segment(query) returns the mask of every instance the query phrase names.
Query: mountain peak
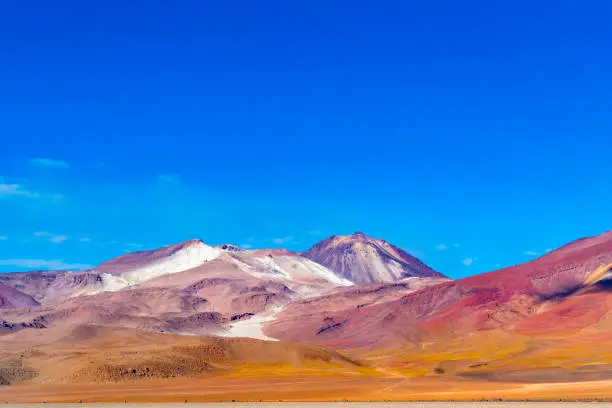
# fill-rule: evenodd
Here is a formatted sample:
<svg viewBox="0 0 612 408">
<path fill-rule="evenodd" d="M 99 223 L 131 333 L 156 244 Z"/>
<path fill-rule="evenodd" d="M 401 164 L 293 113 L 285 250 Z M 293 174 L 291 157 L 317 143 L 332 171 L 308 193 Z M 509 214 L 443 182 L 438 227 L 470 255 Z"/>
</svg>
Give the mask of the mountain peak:
<svg viewBox="0 0 612 408">
<path fill-rule="evenodd" d="M 157 271 L 152 274 L 162 274 L 173 273 L 195 267 L 220 255 L 221 250 L 209 246 L 199 239 L 190 239 L 190 240 L 156 249 L 140 251 L 126 254 L 110 260 L 98 266 L 96 269 L 100 271 L 115 274 L 119 274 L 137 271 L 144 269 Z"/>
<path fill-rule="evenodd" d="M 392 282 L 409 277 L 445 277 L 422 262 L 401 249 L 390 244 L 385 241 L 372 238 L 359 231 L 351 235 L 330 237 L 316 244 L 302 255 L 330 269 L 340 276 L 355 283 L 362 284 Z"/>
<path fill-rule="evenodd" d="M 202 240 L 198 238 L 193 238 L 195 239 L 191 239 L 175 245 L 179 246 L 186 247 L 197 245 L 205 244 Z"/>
</svg>

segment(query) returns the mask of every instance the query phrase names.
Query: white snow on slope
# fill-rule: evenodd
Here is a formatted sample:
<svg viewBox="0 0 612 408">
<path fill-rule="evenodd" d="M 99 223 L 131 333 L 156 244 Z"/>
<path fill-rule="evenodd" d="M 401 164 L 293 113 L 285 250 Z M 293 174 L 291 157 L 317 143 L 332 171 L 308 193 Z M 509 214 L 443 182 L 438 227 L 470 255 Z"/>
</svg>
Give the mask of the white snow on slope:
<svg viewBox="0 0 612 408">
<path fill-rule="evenodd" d="M 253 316 L 251 318 L 231 324 L 229 330 L 225 332 L 221 332 L 216 335 L 223 337 L 245 337 L 271 341 L 278 341 L 278 339 L 269 337 L 264 334 L 262 328 L 263 323 L 274 321 L 276 316 L 283 308 L 283 306 L 278 306 L 265 313 Z"/>
<path fill-rule="evenodd" d="M 268 273 L 279 275 L 282 275 L 282 278 L 292 281 L 293 277 L 286 271 L 282 267 L 278 265 L 272 257 L 264 256 L 266 257 L 259 257 L 254 260 L 259 263 L 264 265 L 264 267 L 268 267 L 267 272 Z"/>
<path fill-rule="evenodd" d="M 220 249 L 214 248 L 207 245 L 202 242 L 197 242 L 181 249 L 171 255 L 144 266 L 125 272 L 119 276 L 101 272 L 102 284 L 96 287 L 89 288 L 72 296 L 87 295 L 92 295 L 104 292 L 111 292 L 118 291 L 126 287 L 138 284 L 157 277 L 182 272 L 194 268 L 218 257 L 222 252 Z"/>
<path fill-rule="evenodd" d="M 101 273 L 100 275 L 102 279 L 102 284 L 98 286 L 94 287 L 87 288 L 77 292 L 72 293 L 70 297 L 74 297 L 84 295 L 93 295 L 104 292 L 113 292 L 118 291 L 130 285 L 124 278 L 106 273 Z"/>
<path fill-rule="evenodd" d="M 122 276 L 130 285 L 136 284 L 164 275 L 172 274 L 185 271 L 194 268 L 218 257 L 222 252 L 220 249 L 211 247 L 199 241 L 181 249 L 169 256 L 161 259 L 151 264 L 123 273 Z"/>
<path fill-rule="evenodd" d="M 343 286 L 350 286 L 354 285 L 354 283 L 344 278 L 338 276 L 331 271 L 327 268 L 315 262 L 308 259 L 305 259 L 302 263 L 310 270 L 323 279 L 327 280 L 330 282 Z"/>
<path fill-rule="evenodd" d="M 351 286 L 353 283 L 336 275 L 331 271 L 323 266 L 300 256 L 284 255 L 280 256 L 262 256 L 247 258 L 231 257 L 232 261 L 243 271 L 259 279 L 280 281 L 294 292 L 301 298 L 305 298 L 313 296 L 320 295 L 321 291 L 328 290 L 337 286 Z M 333 286 L 329 285 L 331 282 Z"/>
<path fill-rule="evenodd" d="M 281 256 L 273 258 L 266 256 L 253 259 L 256 263 L 268 268 L 267 273 L 273 276 L 280 277 L 284 280 L 298 282 L 306 282 L 320 279 L 337 285 L 346 286 L 351 286 L 353 283 L 336 275 L 331 271 L 325 267 L 315 262 L 305 258 L 297 256 Z"/>
</svg>

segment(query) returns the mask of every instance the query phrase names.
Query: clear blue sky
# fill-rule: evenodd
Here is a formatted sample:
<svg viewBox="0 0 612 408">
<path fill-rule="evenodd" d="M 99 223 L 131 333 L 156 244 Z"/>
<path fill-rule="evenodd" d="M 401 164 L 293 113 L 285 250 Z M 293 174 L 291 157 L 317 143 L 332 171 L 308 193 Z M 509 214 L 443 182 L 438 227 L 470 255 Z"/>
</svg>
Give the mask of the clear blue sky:
<svg viewBox="0 0 612 408">
<path fill-rule="evenodd" d="M 456 278 L 524 261 L 571 240 L 612 229 L 612 31 L 609 25 L 612 3 L 608 1 L 274 1 L 5 1 L 0 6 L 0 271 L 95 264 L 129 250 L 155 247 L 197 237 L 211 244 L 225 243 L 304 250 L 324 236 L 362 231 L 408 249 L 441 272 Z"/>
</svg>

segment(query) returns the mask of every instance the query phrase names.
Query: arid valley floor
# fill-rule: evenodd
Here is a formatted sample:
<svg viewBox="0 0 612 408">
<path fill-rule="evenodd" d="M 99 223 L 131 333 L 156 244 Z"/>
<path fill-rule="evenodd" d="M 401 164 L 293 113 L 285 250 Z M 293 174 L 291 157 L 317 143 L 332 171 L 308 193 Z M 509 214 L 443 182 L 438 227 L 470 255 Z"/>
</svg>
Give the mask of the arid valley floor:
<svg viewBox="0 0 612 408">
<path fill-rule="evenodd" d="M 499 400 L 526 402 L 567 401 L 582 402 L 609 401 L 611 382 L 588 382 L 576 384 L 494 384 L 482 382 L 444 382 L 421 380 L 407 380 L 395 378 L 351 378 L 275 377 L 271 376 L 257 380 L 242 378 L 219 378 L 206 381 L 172 381 L 139 383 L 115 385 L 55 386 L 22 386 L 3 391 L 0 398 L 13 404 L 20 403 L 65 402 L 69 403 L 88 402 L 112 403 L 121 400 L 134 403 L 163 402 L 165 406 L 177 401 L 205 402 L 260 401 L 268 402 L 319 401 L 339 402 L 346 401 L 378 401 L 370 406 L 380 406 L 386 401 L 418 402 L 427 401 L 462 401 L 485 406 L 481 401 L 486 400 L 496 407 L 503 406 Z M 554 406 L 533 404 L 533 406 Z"/>
<path fill-rule="evenodd" d="M 567 402 L 561 404 L 557 402 L 359 402 L 323 402 L 319 403 L 297 402 L 283 402 L 219 403 L 186 403 L 106 403 L 74 404 L 52 403 L 44 405 L 49 408 L 71 408 L 81 406 L 92 408 L 208 408 L 326 408 L 556 408 L 560 407 L 565 408 L 607 408 L 612 407 L 612 403 Z M 6 408 L 31 408 L 41 406 L 38 404 L 7 404 Z"/>
</svg>

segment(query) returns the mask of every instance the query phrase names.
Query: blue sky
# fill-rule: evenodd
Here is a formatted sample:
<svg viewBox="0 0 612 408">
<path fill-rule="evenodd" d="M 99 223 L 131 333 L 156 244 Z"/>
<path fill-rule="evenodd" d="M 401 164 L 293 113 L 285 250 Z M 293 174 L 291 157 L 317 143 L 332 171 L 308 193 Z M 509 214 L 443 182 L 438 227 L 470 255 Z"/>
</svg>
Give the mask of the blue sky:
<svg viewBox="0 0 612 408">
<path fill-rule="evenodd" d="M 38 1 L 24 2 L 8 0 L 0 5 L 0 215 L 0 267 L 2 271 L 94 265 L 126 251 L 150 248 L 198 237 L 211 244 L 225 243 L 304 250 L 324 236 L 362 231 L 408 249 L 439 271 L 457 278 L 525 261 L 573 239 L 612 229 L 612 168 L 609 157 L 612 150 L 612 37 L 607 18 L 612 10 L 608 1 L 462 1 L 291 1 L 179 1 Z"/>
</svg>

